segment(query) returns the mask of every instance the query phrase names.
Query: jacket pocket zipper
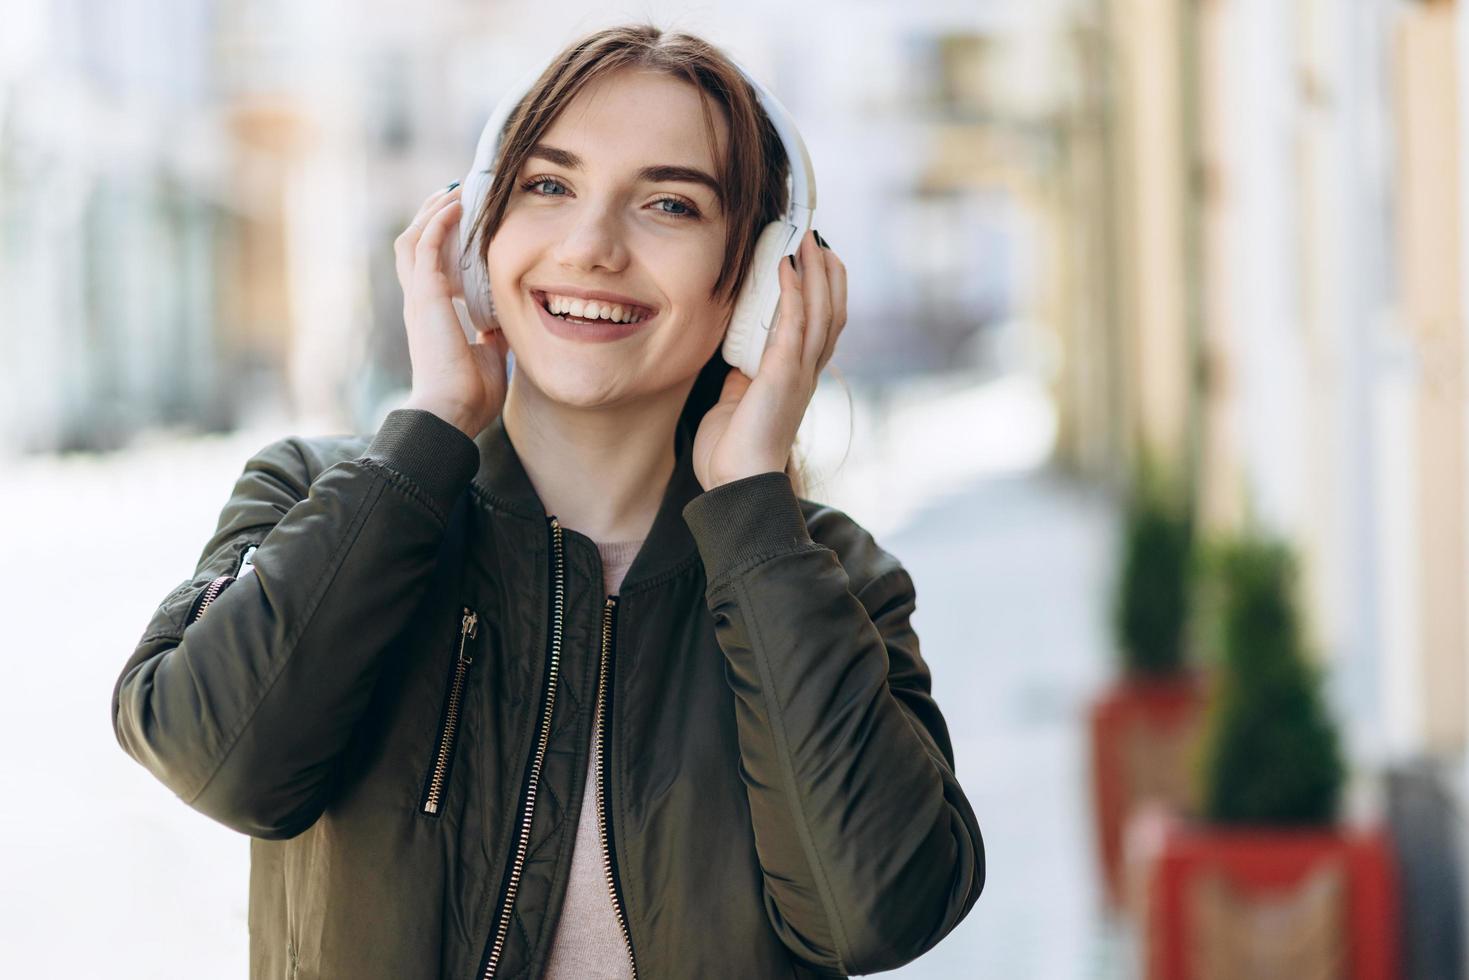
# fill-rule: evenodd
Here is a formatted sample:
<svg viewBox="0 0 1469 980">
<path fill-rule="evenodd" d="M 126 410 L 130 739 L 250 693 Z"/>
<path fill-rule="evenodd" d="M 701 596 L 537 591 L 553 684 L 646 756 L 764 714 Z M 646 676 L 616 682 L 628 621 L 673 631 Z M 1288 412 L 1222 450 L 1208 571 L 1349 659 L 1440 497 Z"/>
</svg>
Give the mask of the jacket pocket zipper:
<svg viewBox="0 0 1469 980">
<path fill-rule="evenodd" d="M 191 625 L 203 616 L 209 607 L 227 587 L 253 569 L 253 555 L 258 546 L 253 544 L 244 551 L 236 575 L 224 574 L 216 577 L 196 596 L 185 619 L 185 626 Z"/>
<path fill-rule="evenodd" d="M 482 974 L 483 980 L 492 980 L 502 953 L 527 852 L 540 774 L 549 738 L 557 685 L 565 600 L 565 582 L 563 544 L 563 531 L 557 518 L 553 515 L 548 518 L 551 538 L 552 584 L 552 620 L 549 635 L 550 651 L 544 699 L 542 705 L 538 740 L 522 792 L 524 803 L 515 837 L 514 856 L 505 881 L 502 886 L 504 892 L 497 924 Z"/>
<path fill-rule="evenodd" d="M 473 658 L 466 654 L 466 642 L 477 635 L 477 612 L 466 606 L 462 608 L 458 655 L 450 676 L 449 687 L 432 767 L 427 778 L 421 804 L 421 812 L 431 815 L 438 815 L 454 751 L 465 680 Z"/>
<path fill-rule="evenodd" d="M 594 767 L 596 802 L 599 834 L 602 850 L 604 873 L 612 902 L 625 944 L 632 980 L 637 980 L 638 973 L 628 925 L 621 896 L 615 861 L 610 843 L 611 833 L 610 795 L 606 790 L 609 780 L 608 771 L 605 766 L 607 733 L 609 727 L 611 691 L 612 653 L 617 596 L 608 596 L 605 604 L 602 625 L 602 644 L 595 716 L 594 739 L 595 763 Z"/>
</svg>

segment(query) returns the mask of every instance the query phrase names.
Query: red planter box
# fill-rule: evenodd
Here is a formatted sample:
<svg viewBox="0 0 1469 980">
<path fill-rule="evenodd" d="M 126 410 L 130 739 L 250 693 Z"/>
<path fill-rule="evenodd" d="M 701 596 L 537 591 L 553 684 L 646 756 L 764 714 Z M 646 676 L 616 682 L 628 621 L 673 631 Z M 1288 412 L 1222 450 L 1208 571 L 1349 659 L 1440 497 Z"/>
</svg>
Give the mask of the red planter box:
<svg viewBox="0 0 1469 980">
<path fill-rule="evenodd" d="M 1129 832 L 1128 864 L 1135 865 L 1141 893 L 1129 897 L 1139 915 L 1146 980 L 1197 980 L 1209 977 L 1339 977 L 1345 980 L 1393 980 L 1400 976 L 1399 896 L 1395 857 L 1384 830 L 1219 828 L 1189 823 L 1159 812 L 1136 814 Z"/>
<path fill-rule="evenodd" d="M 1128 815 L 1135 807 L 1148 802 L 1160 802 L 1187 816 L 1197 812 L 1197 795 L 1190 755 L 1201 728 L 1207 700 L 1207 678 L 1198 673 L 1180 673 L 1177 677 L 1122 679 L 1093 703 L 1090 713 L 1091 765 L 1096 841 L 1106 900 L 1115 909 L 1122 901 L 1122 834 Z"/>
</svg>

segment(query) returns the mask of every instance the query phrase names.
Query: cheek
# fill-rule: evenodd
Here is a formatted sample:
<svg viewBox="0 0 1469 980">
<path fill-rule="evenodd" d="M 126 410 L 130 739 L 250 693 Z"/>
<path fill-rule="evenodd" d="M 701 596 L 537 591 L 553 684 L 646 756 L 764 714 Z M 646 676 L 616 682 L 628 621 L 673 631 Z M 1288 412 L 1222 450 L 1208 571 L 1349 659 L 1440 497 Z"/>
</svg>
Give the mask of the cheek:
<svg viewBox="0 0 1469 980">
<path fill-rule="evenodd" d="M 676 366 L 673 372 L 681 376 L 695 375 L 721 346 L 725 337 L 732 308 L 730 304 L 710 300 L 706 290 L 698 295 L 698 306 L 677 328 L 664 351 L 666 362 Z"/>
<path fill-rule="evenodd" d="M 694 244 L 687 244 L 661 252 L 659 258 L 660 276 L 675 304 L 701 325 L 715 326 L 728 307 L 721 297 L 713 296 L 714 286 L 720 275 L 723 252 L 723 239 L 714 240 L 704 239 Z"/>
<path fill-rule="evenodd" d="M 490 243 L 486 258 L 487 265 L 492 291 L 498 287 L 503 292 L 516 275 L 513 266 L 516 256 L 523 253 L 512 230 L 502 226 Z"/>
<path fill-rule="evenodd" d="M 531 262 L 546 244 L 544 230 L 539 228 L 520 210 L 512 206 L 505 213 L 489 244 L 488 259 L 492 273 L 497 270 L 513 277 L 521 274 L 526 263 Z"/>
</svg>

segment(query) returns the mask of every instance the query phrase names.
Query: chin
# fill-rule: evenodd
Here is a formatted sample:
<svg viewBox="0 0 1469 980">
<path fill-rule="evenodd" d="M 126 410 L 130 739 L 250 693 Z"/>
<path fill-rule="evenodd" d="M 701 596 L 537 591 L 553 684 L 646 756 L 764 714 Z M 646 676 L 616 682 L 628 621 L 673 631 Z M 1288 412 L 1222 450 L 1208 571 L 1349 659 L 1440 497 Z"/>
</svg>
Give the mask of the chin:
<svg viewBox="0 0 1469 980">
<path fill-rule="evenodd" d="M 612 359 L 602 356 L 566 356 L 560 352 L 542 347 L 523 360 L 517 352 L 516 371 L 524 370 L 528 381 L 548 400 L 574 408 L 594 408 L 605 404 L 620 393 L 619 381 L 626 371 L 608 362 Z"/>
</svg>

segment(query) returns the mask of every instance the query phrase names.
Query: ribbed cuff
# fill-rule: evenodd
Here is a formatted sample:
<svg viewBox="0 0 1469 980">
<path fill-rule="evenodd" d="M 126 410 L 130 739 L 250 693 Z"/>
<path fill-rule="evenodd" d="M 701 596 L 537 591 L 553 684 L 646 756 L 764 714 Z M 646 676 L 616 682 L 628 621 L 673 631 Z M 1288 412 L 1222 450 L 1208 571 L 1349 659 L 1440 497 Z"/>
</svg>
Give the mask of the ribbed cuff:
<svg viewBox="0 0 1469 980">
<path fill-rule="evenodd" d="M 717 588 L 727 576 L 748 563 L 809 547 L 813 543 L 789 475 L 782 471 L 769 471 L 732 481 L 696 496 L 683 507 L 682 514 L 700 550 L 710 589 Z"/>
<path fill-rule="evenodd" d="M 363 455 L 405 477 L 419 488 L 442 516 L 446 514 L 477 472 L 480 460 L 478 445 L 460 429 L 426 409 L 399 408 L 389 411 Z"/>
</svg>

